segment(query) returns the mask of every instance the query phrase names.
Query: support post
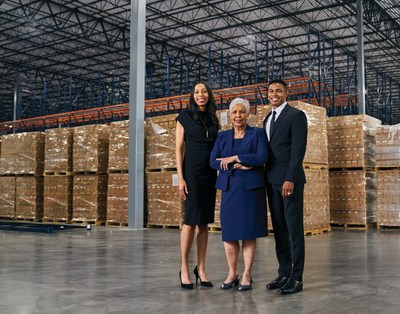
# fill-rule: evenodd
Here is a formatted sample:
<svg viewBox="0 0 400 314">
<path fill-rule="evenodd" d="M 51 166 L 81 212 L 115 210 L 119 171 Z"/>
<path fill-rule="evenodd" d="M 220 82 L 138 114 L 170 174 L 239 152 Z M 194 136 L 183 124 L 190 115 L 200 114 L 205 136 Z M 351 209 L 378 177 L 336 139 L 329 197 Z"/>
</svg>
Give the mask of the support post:
<svg viewBox="0 0 400 314">
<path fill-rule="evenodd" d="M 146 1 L 141 1 L 131 0 L 131 18 L 130 41 L 130 76 L 129 80 L 130 84 L 129 111 L 129 160 L 128 199 L 128 228 L 135 229 L 140 229 L 144 227 L 144 129 L 145 75 L 145 33 Z"/>
<path fill-rule="evenodd" d="M 365 85 L 365 79 L 364 56 L 364 46 L 363 23 L 363 0 L 357 0 L 357 59 L 357 65 L 358 69 L 357 73 L 358 81 L 358 102 L 359 114 L 365 114 L 366 110 L 365 109 L 365 92 L 366 94 Z"/>
</svg>

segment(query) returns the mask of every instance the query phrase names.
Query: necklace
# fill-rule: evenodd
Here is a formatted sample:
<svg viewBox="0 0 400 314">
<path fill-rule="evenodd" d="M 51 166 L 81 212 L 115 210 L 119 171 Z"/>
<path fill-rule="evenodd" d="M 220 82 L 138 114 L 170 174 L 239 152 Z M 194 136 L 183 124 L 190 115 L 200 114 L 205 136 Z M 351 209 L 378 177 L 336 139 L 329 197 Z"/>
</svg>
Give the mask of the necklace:
<svg viewBox="0 0 400 314">
<path fill-rule="evenodd" d="M 206 138 L 208 138 L 208 130 L 204 121 L 200 115 L 199 116 L 199 117 L 204 126 L 206 133 Z"/>
<path fill-rule="evenodd" d="M 245 132 L 245 130 L 243 133 L 239 134 L 235 134 L 235 138 L 237 139 L 241 139 L 244 138 Z"/>
</svg>

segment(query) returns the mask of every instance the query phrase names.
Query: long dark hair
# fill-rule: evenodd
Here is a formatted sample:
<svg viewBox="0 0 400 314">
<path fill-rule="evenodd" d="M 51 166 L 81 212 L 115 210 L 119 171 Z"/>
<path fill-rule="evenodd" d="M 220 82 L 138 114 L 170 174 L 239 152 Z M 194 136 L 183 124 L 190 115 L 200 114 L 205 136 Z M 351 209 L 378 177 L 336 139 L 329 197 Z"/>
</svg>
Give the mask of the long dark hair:
<svg viewBox="0 0 400 314">
<path fill-rule="evenodd" d="M 194 84 L 190 94 L 189 103 L 189 108 L 192 110 L 193 114 L 193 118 L 197 123 L 201 124 L 200 111 L 197 104 L 196 103 L 194 97 L 194 93 L 196 85 L 201 84 L 205 86 L 208 93 L 208 102 L 206 106 L 206 121 L 211 121 L 213 125 L 215 125 L 220 130 L 220 126 L 219 121 L 216 114 L 217 108 L 215 100 L 213 93 L 211 89 L 206 83 L 202 82 L 198 82 Z"/>
</svg>

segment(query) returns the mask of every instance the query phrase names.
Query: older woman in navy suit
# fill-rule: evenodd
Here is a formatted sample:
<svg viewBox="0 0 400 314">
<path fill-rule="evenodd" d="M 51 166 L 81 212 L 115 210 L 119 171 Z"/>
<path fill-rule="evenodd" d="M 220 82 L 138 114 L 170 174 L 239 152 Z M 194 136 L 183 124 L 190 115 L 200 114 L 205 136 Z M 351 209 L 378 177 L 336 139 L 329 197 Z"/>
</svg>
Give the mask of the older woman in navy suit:
<svg viewBox="0 0 400 314">
<path fill-rule="evenodd" d="M 267 214 L 265 184 L 264 165 L 268 158 L 267 138 L 263 129 L 249 126 L 247 122 L 250 107 L 248 101 L 237 97 L 230 103 L 229 114 L 232 124 L 232 129 L 220 132 L 210 156 L 210 163 L 212 168 L 219 170 L 216 187 L 222 191 L 220 215 L 222 238 L 229 269 L 228 276 L 221 286 L 221 289 L 229 289 L 238 284 L 238 291 L 250 290 L 252 286 L 252 280 L 251 271 L 256 249 L 256 238 L 267 236 Z M 242 246 L 244 266 L 244 270 L 240 281 L 237 269 L 240 246 L 239 241 L 242 241 Z"/>
</svg>

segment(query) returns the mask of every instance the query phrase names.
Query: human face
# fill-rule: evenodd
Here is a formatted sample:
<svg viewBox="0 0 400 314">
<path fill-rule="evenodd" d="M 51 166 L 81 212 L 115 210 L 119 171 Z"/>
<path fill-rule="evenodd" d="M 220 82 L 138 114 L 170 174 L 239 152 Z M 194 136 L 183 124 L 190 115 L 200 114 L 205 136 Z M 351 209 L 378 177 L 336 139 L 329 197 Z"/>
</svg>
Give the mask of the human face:
<svg viewBox="0 0 400 314">
<path fill-rule="evenodd" d="M 274 83 L 269 86 L 268 91 L 268 98 L 269 102 L 272 106 L 275 109 L 281 105 L 285 102 L 288 96 L 288 92 L 285 88 L 285 86 L 279 83 Z"/>
<path fill-rule="evenodd" d="M 206 107 L 209 99 L 209 97 L 207 89 L 205 85 L 200 83 L 195 86 L 193 94 L 193 97 L 200 111 L 206 111 Z"/>
<path fill-rule="evenodd" d="M 246 106 L 243 104 L 235 104 L 231 109 L 230 113 L 230 117 L 233 127 L 236 128 L 241 129 L 245 128 L 247 121 L 248 117 L 248 113 L 246 111 Z"/>
</svg>

